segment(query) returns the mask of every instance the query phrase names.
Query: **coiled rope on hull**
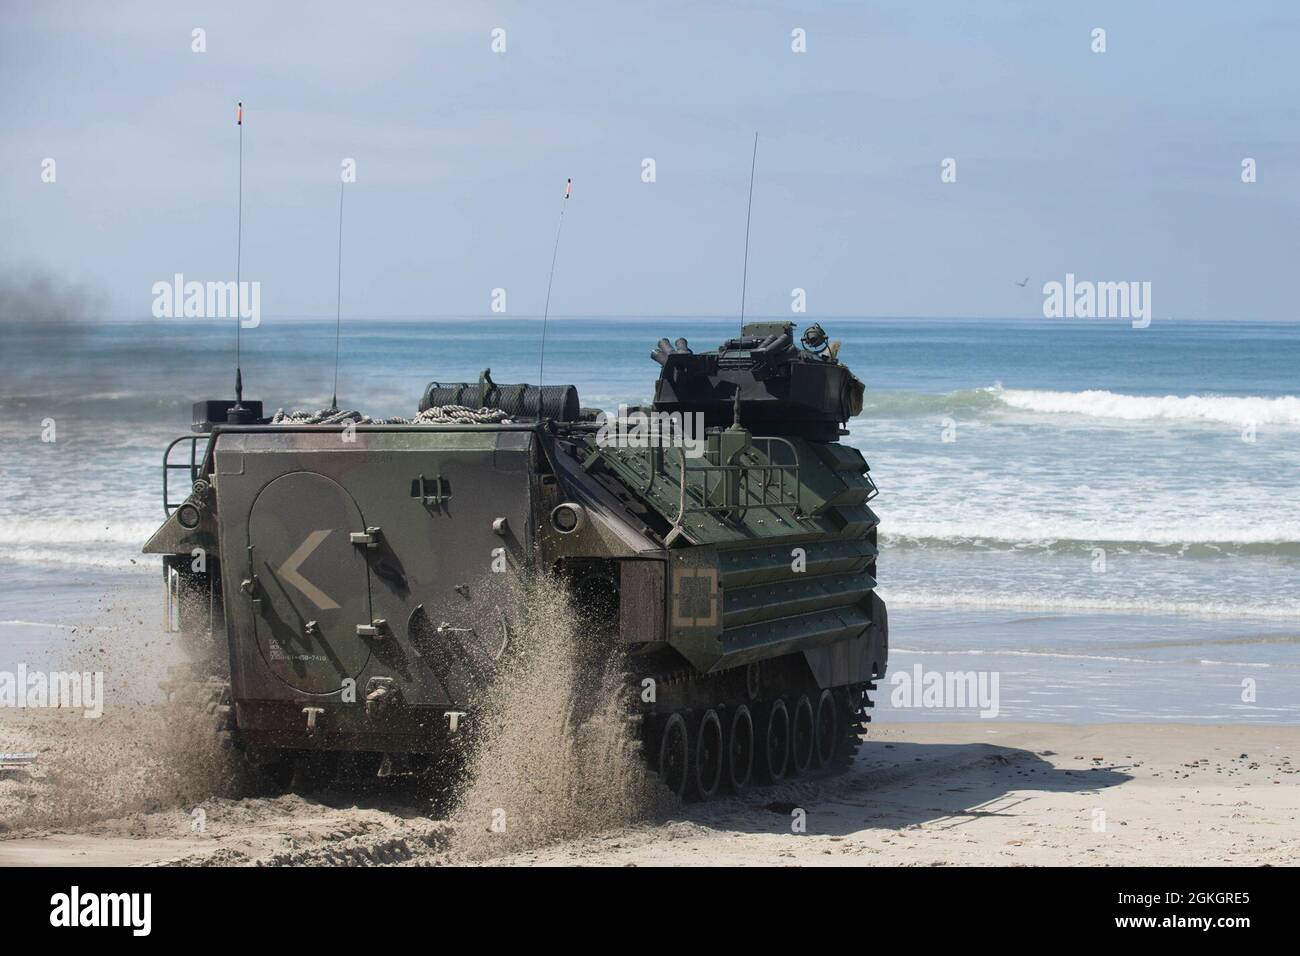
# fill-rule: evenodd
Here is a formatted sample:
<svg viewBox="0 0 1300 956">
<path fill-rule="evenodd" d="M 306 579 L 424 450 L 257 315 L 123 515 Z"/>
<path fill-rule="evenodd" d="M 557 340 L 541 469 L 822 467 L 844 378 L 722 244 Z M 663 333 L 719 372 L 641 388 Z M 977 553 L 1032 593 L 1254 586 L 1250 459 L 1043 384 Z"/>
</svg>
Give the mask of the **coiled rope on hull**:
<svg viewBox="0 0 1300 956">
<path fill-rule="evenodd" d="M 376 419 L 355 410 L 326 409 L 313 412 L 301 410 L 286 413 L 281 407 L 270 420 L 271 425 L 362 424 L 399 425 L 441 424 L 501 424 L 511 421 L 503 410 L 483 407 L 477 409 L 456 405 L 433 406 L 417 414 L 414 418 L 392 417 Z"/>
</svg>

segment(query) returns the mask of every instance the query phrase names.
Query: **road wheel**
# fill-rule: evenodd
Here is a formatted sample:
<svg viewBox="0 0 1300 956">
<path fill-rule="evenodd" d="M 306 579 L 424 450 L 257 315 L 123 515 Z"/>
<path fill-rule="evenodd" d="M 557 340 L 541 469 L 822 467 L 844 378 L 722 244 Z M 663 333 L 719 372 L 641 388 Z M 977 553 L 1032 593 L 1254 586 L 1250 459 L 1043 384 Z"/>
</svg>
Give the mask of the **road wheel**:
<svg viewBox="0 0 1300 956">
<path fill-rule="evenodd" d="M 817 768 L 823 768 L 833 760 L 839 740 L 836 702 L 833 693 L 828 689 L 824 689 L 819 696 L 815 711 L 815 746 L 814 761 Z"/>
<path fill-rule="evenodd" d="M 724 763 L 724 777 L 727 788 L 735 793 L 743 789 L 749 784 L 752 775 L 754 760 L 754 722 L 749 708 L 743 704 L 734 708 L 729 725 L 727 759 Z"/>
<path fill-rule="evenodd" d="M 661 781 L 674 795 L 680 798 L 684 793 L 688 776 L 689 762 L 689 742 L 686 722 L 679 713 L 673 713 L 667 719 L 662 729 L 658 751 L 657 771 Z"/>
<path fill-rule="evenodd" d="M 792 760 L 791 775 L 803 774 L 809 770 L 813 759 L 815 737 L 813 708 L 809 697 L 805 694 L 799 696 L 795 706 L 792 723 L 791 740 L 791 756 Z"/>
<path fill-rule="evenodd" d="M 763 730 L 762 736 L 764 742 L 760 764 L 760 771 L 763 779 L 768 782 L 778 781 L 785 776 L 789 762 L 790 740 L 790 723 L 789 712 L 783 699 L 776 699 L 765 708 L 762 722 Z"/>
<path fill-rule="evenodd" d="M 721 722 L 715 710 L 710 709 L 703 714 L 696 731 L 692 768 L 691 792 L 694 799 L 707 800 L 715 796 L 721 785 L 723 761 L 725 751 L 723 733 Z"/>
</svg>

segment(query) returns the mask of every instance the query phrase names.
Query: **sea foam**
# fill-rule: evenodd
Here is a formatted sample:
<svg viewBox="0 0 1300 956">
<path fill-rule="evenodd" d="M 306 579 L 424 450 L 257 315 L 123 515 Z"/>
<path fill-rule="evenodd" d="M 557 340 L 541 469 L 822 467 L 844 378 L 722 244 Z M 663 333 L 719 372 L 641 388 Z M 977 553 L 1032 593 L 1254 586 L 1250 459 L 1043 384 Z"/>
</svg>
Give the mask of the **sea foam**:
<svg viewBox="0 0 1300 956">
<path fill-rule="evenodd" d="M 1177 396 L 1139 396 L 1114 393 L 1106 390 L 1056 391 L 1009 389 L 994 385 L 984 390 L 1003 405 L 1025 411 L 1054 414 L 1068 414 L 1129 421 L 1157 420 L 1207 422 L 1237 425 L 1300 425 L 1300 398 L 1293 396 L 1276 397 L 1199 395 Z"/>
</svg>

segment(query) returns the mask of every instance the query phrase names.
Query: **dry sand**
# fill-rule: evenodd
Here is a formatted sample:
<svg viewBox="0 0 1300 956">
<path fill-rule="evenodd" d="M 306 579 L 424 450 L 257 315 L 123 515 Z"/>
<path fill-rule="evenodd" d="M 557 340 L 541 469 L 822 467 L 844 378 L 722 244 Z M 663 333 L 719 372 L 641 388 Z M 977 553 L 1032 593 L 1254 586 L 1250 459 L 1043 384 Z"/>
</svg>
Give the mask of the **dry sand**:
<svg viewBox="0 0 1300 956">
<path fill-rule="evenodd" d="M 487 859 L 505 864 L 664 865 L 1127 865 L 1293 865 L 1300 860 L 1300 727 L 971 723 L 874 726 L 851 771 L 841 776 L 790 782 L 701 806 L 686 804 L 629 826 L 601 827 L 521 852 L 517 834 Z M 413 865 L 463 862 L 456 831 L 465 821 L 447 822 L 411 793 L 237 799 L 209 798 L 194 805 L 161 796 L 153 808 L 138 792 L 115 818 L 102 804 L 95 812 L 42 820 L 22 811 L 45 800 L 51 808 L 67 806 L 45 793 L 61 779 L 49 766 L 61 753 L 49 718 L 0 721 L 0 750 L 42 749 L 45 770 L 0 772 L 0 864 L 114 864 Z M 806 833 L 790 832 L 798 810 L 806 812 Z M 472 857 L 483 859 L 481 838 Z"/>
</svg>

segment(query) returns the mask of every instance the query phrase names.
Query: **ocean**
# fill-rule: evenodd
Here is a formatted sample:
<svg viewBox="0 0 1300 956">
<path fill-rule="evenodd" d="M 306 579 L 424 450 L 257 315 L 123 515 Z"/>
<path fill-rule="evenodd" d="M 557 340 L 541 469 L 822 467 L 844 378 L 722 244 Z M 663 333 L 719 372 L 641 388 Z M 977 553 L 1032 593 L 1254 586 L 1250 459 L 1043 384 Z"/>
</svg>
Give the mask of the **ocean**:
<svg viewBox="0 0 1300 956">
<path fill-rule="evenodd" d="M 872 505 L 881 519 L 880 592 L 890 607 L 892 673 L 877 695 L 876 720 L 1300 722 L 1300 323 L 1159 320 L 1144 329 L 1106 320 L 840 319 L 820 320 L 868 391 L 848 440 L 864 453 L 881 493 Z M 157 632 L 162 614 L 158 560 L 138 552 L 161 519 L 161 456 L 167 440 L 187 433 L 192 401 L 233 396 L 234 325 L 206 320 L 33 324 L 11 321 L 0 329 L 0 669 L 59 664 L 91 632 L 104 641 Z M 474 381 L 486 366 L 497 383 L 538 381 L 539 319 L 345 320 L 339 370 L 339 405 L 377 415 L 412 415 L 428 381 Z M 636 317 L 552 319 L 547 334 L 545 381 L 574 383 L 585 406 L 606 408 L 649 401 L 658 370 L 648 354 L 660 337 L 686 336 L 695 348 L 712 348 L 737 329 L 733 319 Z M 334 321 L 267 319 L 242 334 L 245 396 L 263 400 L 268 412 L 328 405 L 334 370 Z M 996 707 L 926 702 L 908 686 L 918 677 L 973 674 L 996 679 Z"/>
</svg>

